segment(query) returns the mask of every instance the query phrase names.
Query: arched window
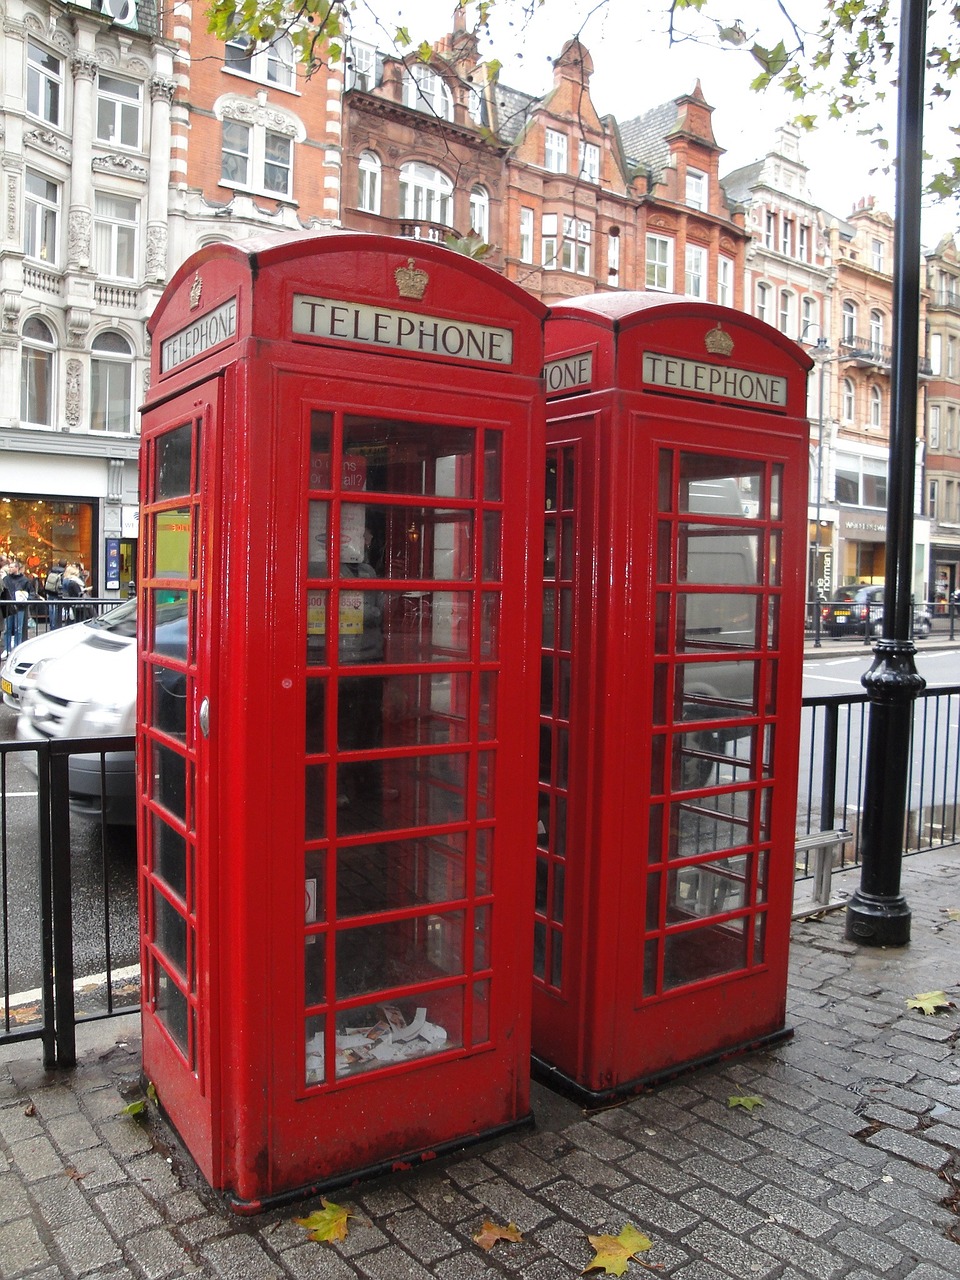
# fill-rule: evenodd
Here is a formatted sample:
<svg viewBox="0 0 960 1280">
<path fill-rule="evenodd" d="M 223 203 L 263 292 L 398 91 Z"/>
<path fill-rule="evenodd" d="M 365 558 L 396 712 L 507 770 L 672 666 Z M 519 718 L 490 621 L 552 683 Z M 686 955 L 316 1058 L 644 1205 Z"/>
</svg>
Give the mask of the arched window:
<svg viewBox="0 0 960 1280">
<path fill-rule="evenodd" d="M 870 344 L 871 348 L 878 349 L 882 347 L 883 341 L 883 314 L 878 310 L 875 309 L 870 311 Z"/>
<path fill-rule="evenodd" d="M 845 422 L 852 422 L 854 418 L 855 404 L 855 390 L 853 380 L 844 377 L 842 385 L 842 402 L 841 413 L 842 417 Z"/>
<path fill-rule="evenodd" d="M 401 217 L 408 220 L 432 222 L 447 226 L 451 225 L 452 199 L 453 184 L 447 176 L 435 168 L 418 162 L 408 162 L 401 167 L 400 182 Z"/>
<path fill-rule="evenodd" d="M 118 331 L 107 331 L 94 338 L 92 345 L 93 358 L 91 364 L 91 430 L 128 433 L 132 430 L 132 398 L 133 350 L 129 341 Z"/>
<path fill-rule="evenodd" d="M 767 283 L 759 282 L 756 287 L 756 317 L 764 321 L 769 322 L 770 318 L 769 313 L 771 288 Z"/>
<path fill-rule="evenodd" d="M 381 161 L 375 153 L 365 150 L 360 154 L 358 162 L 358 209 L 375 214 L 381 213 Z"/>
<path fill-rule="evenodd" d="M 266 49 L 266 79 L 269 83 L 286 88 L 292 88 L 295 82 L 294 53 L 293 41 L 286 35 L 274 38 Z"/>
<path fill-rule="evenodd" d="M 852 342 L 856 334 L 857 320 L 857 309 L 855 305 L 852 301 L 848 300 L 843 302 L 842 311 L 842 340 L 847 343 Z"/>
<path fill-rule="evenodd" d="M 485 243 L 489 240 L 489 197 L 487 191 L 480 185 L 473 187 L 470 194 L 470 222 L 472 230 L 476 232 Z"/>
<path fill-rule="evenodd" d="M 22 334 L 20 417 L 22 422 L 36 425 L 53 426 L 53 379 L 55 346 L 53 334 L 45 322 L 37 317 L 31 317 L 24 322 Z"/>
<path fill-rule="evenodd" d="M 873 428 L 881 428 L 883 424 L 882 418 L 883 408 L 882 392 L 878 386 L 872 385 L 870 391 L 870 426 Z"/>
<path fill-rule="evenodd" d="M 453 98 L 449 87 L 443 78 L 427 65 L 418 64 L 411 67 L 405 72 L 403 82 L 403 104 L 410 108 L 431 113 L 444 120 L 453 121 Z"/>
</svg>

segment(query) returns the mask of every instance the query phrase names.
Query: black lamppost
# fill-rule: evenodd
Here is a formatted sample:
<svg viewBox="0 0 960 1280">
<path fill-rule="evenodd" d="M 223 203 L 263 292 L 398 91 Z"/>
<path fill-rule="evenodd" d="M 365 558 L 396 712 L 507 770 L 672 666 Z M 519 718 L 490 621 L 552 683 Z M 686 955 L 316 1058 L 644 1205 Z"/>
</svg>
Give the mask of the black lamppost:
<svg viewBox="0 0 960 1280">
<path fill-rule="evenodd" d="M 910 639 L 913 544 L 913 515 L 919 347 L 920 256 L 920 198 L 922 179 L 922 120 L 926 33 L 926 0 L 902 0 L 899 68 L 893 294 L 893 342 L 891 376 L 891 411 L 883 635 L 874 647 L 874 662 L 862 680 L 870 698 L 863 812 L 861 880 L 847 907 L 846 938 L 871 946 L 904 945 L 910 940 L 911 912 L 900 890 L 913 701 L 926 684 L 914 665 L 915 646 Z"/>
</svg>

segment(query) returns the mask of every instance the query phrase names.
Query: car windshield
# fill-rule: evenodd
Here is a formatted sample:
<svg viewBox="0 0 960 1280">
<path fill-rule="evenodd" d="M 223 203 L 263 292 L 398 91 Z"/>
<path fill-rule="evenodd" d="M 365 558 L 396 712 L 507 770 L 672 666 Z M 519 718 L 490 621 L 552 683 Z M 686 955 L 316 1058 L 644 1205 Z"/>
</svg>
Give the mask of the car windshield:
<svg viewBox="0 0 960 1280">
<path fill-rule="evenodd" d="M 111 632 L 125 638 L 135 638 L 137 633 L 137 603 L 135 599 L 131 599 L 92 620 L 88 624 L 91 628 Z"/>
</svg>

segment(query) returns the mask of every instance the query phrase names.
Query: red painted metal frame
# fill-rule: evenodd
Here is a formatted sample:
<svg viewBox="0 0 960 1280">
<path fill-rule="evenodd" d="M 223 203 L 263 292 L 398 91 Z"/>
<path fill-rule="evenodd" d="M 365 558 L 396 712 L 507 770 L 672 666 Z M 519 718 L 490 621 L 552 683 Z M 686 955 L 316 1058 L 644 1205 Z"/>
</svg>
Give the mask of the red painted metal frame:
<svg viewBox="0 0 960 1280">
<path fill-rule="evenodd" d="M 793 864 L 802 651 L 809 427 L 805 415 L 808 356 L 779 333 L 740 313 L 686 299 L 645 294 L 608 294 L 554 307 L 547 321 L 548 457 L 533 1051 L 544 1078 L 590 1102 L 622 1095 L 688 1066 L 783 1034 Z M 756 391 L 774 388 L 773 404 L 743 397 Z M 665 366 L 643 361 L 651 353 L 669 360 L 669 377 L 658 378 Z M 726 622 L 740 610 L 747 623 Z"/>
<path fill-rule="evenodd" d="M 541 305 L 482 265 L 430 245 L 346 233 L 251 247 L 211 246 L 189 260 L 170 284 L 152 320 L 153 371 L 143 425 L 139 760 L 145 1072 L 206 1178 L 244 1211 L 489 1135 L 529 1118 L 530 833 L 535 822 L 536 661 L 544 436 Z M 392 970 L 382 1004 L 429 1006 L 431 1020 L 456 1029 L 430 1053 L 351 1074 L 336 1056 L 335 1019 L 382 1008 L 367 987 L 347 988 L 347 954 L 369 961 L 414 961 L 405 980 Z M 298 293 L 415 318 L 486 327 L 495 337 L 474 339 L 470 359 L 372 345 L 340 330 L 330 342 L 291 332 L 292 301 Z M 412 569 L 387 560 L 356 583 L 332 550 L 362 516 L 356 471 L 340 463 L 345 437 L 386 423 L 383 451 L 350 449 L 394 468 L 377 492 L 361 491 L 398 557 L 407 525 Z M 376 738 L 346 745 L 335 703 L 350 685 L 421 696 L 406 720 L 385 700 Z M 345 671 L 329 618 L 346 631 L 374 601 L 385 617 L 383 654 Z M 349 830 L 346 781 L 357 764 L 377 777 L 376 831 Z M 383 875 L 366 914 L 337 915 L 359 853 Z M 424 636 L 440 634 L 429 602 L 451 613 L 444 635 L 461 647 L 454 653 L 426 647 Z M 459 455 L 432 491 L 422 475 L 453 438 Z M 398 294 L 399 272 L 410 266 L 427 273 L 422 299 Z M 395 466 L 412 433 L 422 433 L 424 463 Z M 178 427 L 191 433 L 189 473 L 173 467 Z M 184 612 L 187 648 L 152 625 Z M 422 568 L 431 539 L 449 542 L 449 561 Z M 330 551 L 326 561 L 310 560 L 316 535 Z M 185 700 L 181 710 L 164 701 L 171 688 Z M 505 333 L 514 358 L 498 362 Z M 332 461 L 317 466 L 318 439 Z M 417 859 L 430 859 L 430 882 Z"/>
</svg>

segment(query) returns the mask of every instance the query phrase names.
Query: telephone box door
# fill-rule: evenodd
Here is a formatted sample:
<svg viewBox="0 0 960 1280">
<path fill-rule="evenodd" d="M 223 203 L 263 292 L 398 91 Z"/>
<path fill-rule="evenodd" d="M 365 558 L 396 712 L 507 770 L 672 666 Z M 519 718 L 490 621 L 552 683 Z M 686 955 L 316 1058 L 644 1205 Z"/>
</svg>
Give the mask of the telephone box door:
<svg viewBox="0 0 960 1280">
<path fill-rule="evenodd" d="M 169 402 L 157 427 L 144 433 L 140 489 L 142 528 L 139 575 L 142 642 L 138 683 L 141 734 L 139 758 L 142 944 L 142 1001 L 153 1017 L 144 1019 L 145 1058 L 163 1063 L 164 1105 L 184 1119 L 190 1144 L 197 1152 L 211 1153 L 214 1123 L 210 1083 L 216 1037 L 210 1004 L 211 880 L 217 872 L 198 857 L 198 848 L 206 848 L 212 796 L 198 781 L 212 775 L 203 691 L 210 688 L 210 665 L 217 625 L 205 579 L 210 566 L 209 547 L 215 512 L 221 380 L 213 379 L 191 394 Z M 208 1177 L 214 1176 L 209 1155 L 201 1162 Z"/>
</svg>

